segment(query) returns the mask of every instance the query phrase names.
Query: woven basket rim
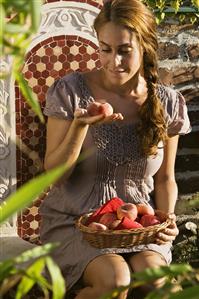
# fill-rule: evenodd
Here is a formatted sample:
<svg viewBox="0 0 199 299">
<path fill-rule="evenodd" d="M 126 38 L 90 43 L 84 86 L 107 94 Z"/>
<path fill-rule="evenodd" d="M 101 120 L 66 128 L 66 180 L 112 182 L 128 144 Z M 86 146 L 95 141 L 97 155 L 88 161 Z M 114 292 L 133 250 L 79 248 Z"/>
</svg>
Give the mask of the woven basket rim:
<svg viewBox="0 0 199 299">
<path fill-rule="evenodd" d="M 152 231 L 157 232 L 166 228 L 172 221 L 171 219 L 167 217 L 165 221 L 159 224 L 149 226 L 145 227 L 128 229 L 118 230 L 112 230 L 110 229 L 103 231 L 96 230 L 85 225 L 82 222 L 89 217 L 92 213 L 87 213 L 83 215 L 82 215 L 77 219 L 76 223 L 76 227 L 81 231 L 84 233 L 94 234 L 101 235 L 126 235 L 138 234 L 142 232 L 150 232 Z"/>
</svg>

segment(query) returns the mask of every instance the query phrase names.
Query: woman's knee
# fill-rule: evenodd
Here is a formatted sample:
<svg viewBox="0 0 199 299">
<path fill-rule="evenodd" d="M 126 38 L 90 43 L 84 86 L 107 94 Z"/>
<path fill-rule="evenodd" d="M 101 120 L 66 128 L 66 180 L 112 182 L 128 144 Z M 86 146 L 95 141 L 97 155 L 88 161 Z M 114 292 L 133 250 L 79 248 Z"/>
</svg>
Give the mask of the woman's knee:
<svg viewBox="0 0 199 299">
<path fill-rule="evenodd" d="M 117 288 L 121 286 L 126 286 L 130 284 L 131 280 L 131 275 L 129 267 L 125 260 L 124 260 L 122 256 L 114 254 L 108 254 L 96 258 L 87 268 L 84 275 L 84 279 L 86 283 L 86 284 L 107 292 L 113 289 Z"/>
<path fill-rule="evenodd" d="M 144 251 L 146 252 L 141 252 L 134 255 L 129 259 L 129 263 L 131 267 L 134 272 L 141 272 L 145 270 L 147 268 L 155 268 L 166 265 L 166 262 L 164 258 L 161 254 L 151 251 Z M 164 284 L 165 282 L 165 278 L 163 277 L 164 278 L 155 279 L 149 283 L 147 283 L 143 286 L 139 289 L 145 294 L 155 289 L 161 288 Z"/>
</svg>

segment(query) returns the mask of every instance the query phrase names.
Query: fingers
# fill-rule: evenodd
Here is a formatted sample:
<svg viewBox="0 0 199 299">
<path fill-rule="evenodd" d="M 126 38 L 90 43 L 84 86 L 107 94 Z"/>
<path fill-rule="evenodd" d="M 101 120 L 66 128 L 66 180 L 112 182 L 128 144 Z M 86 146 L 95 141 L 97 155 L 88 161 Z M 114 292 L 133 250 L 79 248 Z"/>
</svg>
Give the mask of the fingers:
<svg viewBox="0 0 199 299">
<path fill-rule="evenodd" d="M 119 120 L 123 120 L 123 117 L 121 113 L 113 113 L 113 114 L 109 116 L 102 119 L 99 123 L 100 124 L 105 123 L 109 123 L 113 121 Z"/>
<path fill-rule="evenodd" d="M 77 108 L 74 113 L 74 117 L 80 117 L 86 114 L 87 114 L 87 110 L 85 109 Z"/>
<path fill-rule="evenodd" d="M 165 243 L 174 241 L 176 237 L 179 233 L 179 231 L 177 227 L 175 222 L 172 223 L 164 230 L 158 233 L 157 236 L 156 240 L 157 244 L 163 244 Z"/>
<path fill-rule="evenodd" d="M 93 124 L 98 122 L 105 118 L 103 114 L 101 114 L 94 116 L 89 116 L 87 111 L 88 110 L 79 108 L 75 110 L 74 114 L 74 118 L 79 122 L 83 124 Z"/>
<path fill-rule="evenodd" d="M 123 117 L 121 113 L 114 113 L 111 115 L 107 117 L 104 116 L 104 114 L 100 114 L 95 116 L 92 116 L 88 115 L 88 113 L 86 109 L 77 108 L 74 113 L 74 117 L 80 122 L 86 124 L 92 125 L 93 124 L 100 124 L 107 123 L 118 120 L 123 120 Z"/>
</svg>

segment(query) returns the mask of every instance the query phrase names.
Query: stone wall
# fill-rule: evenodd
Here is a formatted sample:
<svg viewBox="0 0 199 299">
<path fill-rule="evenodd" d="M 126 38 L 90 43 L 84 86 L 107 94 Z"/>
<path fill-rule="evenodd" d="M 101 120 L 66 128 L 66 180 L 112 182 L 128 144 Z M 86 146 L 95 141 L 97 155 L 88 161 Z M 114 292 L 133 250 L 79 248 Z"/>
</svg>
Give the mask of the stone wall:
<svg viewBox="0 0 199 299">
<path fill-rule="evenodd" d="M 166 24 L 166 23 L 158 27 L 159 37 L 159 69 L 161 81 L 165 84 L 172 85 L 184 95 L 187 102 L 189 116 L 191 121 L 192 128 L 192 132 L 184 136 L 180 136 L 176 162 L 176 177 L 179 188 L 179 194 L 184 194 L 193 193 L 199 190 L 199 36 L 198 25 L 194 25 L 188 24 L 184 25 Z"/>
</svg>

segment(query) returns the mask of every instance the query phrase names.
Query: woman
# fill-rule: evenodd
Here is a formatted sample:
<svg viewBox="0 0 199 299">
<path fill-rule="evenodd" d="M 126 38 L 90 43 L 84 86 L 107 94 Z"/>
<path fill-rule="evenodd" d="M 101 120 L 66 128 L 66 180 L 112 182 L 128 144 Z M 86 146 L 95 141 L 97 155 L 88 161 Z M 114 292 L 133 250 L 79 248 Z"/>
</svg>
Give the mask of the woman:
<svg viewBox="0 0 199 299">
<path fill-rule="evenodd" d="M 45 159 L 45 168 L 50 169 L 60 164 L 67 162 L 70 170 L 60 183 L 54 186 L 42 206 L 41 211 L 43 218 L 41 230 L 41 237 L 43 242 L 49 242 L 60 241 L 60 246 L 54 253 L 55 259 L 62 269 L 68 288 L 72 287 L 80 279 L 84 286 L 77 295 L 75 299 L 95 299 L 116 287 L 130 284 L 130 271 L 141 271 L 148 267 L 156 267 L 169 264 L 171 260 L 171 245 L 178 232 L 175 220 L 174 210 L 177 197 L 177 186 L 175 181 L 174 166 L 179 134 L 185 134 L 190 131 L 190 127 L 185 102 L 182 95 L 170 88 L 158 84 L 157 61 L 157 41 L 154 17 L 140 0 L 115 0 L 106 2 L 93 24 L 99 41 L 99 55 L 102 68 L 85 73 L 73 73 L 55 82 L 48 92 L 46 106 L 44 113 L 48 116 L 47 133 L 47 147 Z M 82 239 L 82 235 L 75 227 L 74 222 L 80 215 L 94 210 L 111 198 L 117 196 L 128 202 L 136 203 L 143 202 L 149 204 L 169 214 L 174 221 L 166 230 L 157 236 L 156 244 L 143 245 L 120 249 L 96 249 Z M 89 116 L 87 108 L 92 101 L 110 103 L 115 112 L 107 118 L 103 115 Z M 76 163 L 80 153 L 85 153 L 92 148 L 92 153 L 79 164 Z M 148 288 L 161 286 L 162 280 L 158 280 Z M 124 291 L 118 298 L 127 298 L 127 291 Z"/>
</svg>

